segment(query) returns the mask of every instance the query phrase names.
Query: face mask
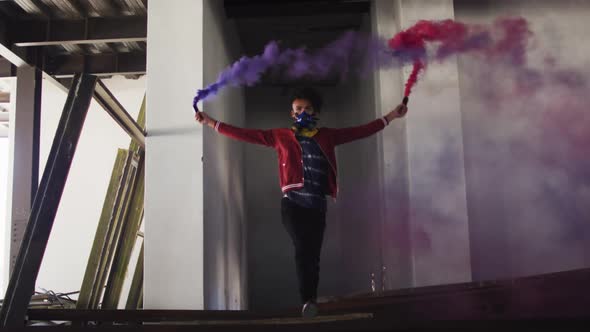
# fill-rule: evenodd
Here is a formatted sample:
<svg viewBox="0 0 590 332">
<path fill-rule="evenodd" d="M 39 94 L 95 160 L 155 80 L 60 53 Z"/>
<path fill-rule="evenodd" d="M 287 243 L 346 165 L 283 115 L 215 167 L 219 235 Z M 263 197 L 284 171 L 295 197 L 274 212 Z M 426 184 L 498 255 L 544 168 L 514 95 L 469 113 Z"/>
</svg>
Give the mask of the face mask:
<svg viewBox="0 0 590 332">
<path fill-rule="evenodd" d="M 301 112 L 300 114 L 296 116 L 296 120 L 294 124 L 293 125 L 294 129 L 299 130 L 304 128 L 309 129 L 313 129 L 315 126 L 318 119 L 311 115 L 306 112 Z"/>
</svg>

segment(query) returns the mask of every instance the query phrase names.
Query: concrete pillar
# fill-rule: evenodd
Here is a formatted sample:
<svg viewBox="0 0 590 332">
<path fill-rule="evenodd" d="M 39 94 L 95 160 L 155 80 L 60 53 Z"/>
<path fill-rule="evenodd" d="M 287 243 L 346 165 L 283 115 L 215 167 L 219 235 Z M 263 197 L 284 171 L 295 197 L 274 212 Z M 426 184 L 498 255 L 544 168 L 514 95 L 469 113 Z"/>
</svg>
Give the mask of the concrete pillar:
<svg viewBox="0 0 590 332">
<path fill-rule="evenodd" d="M 381 172 L 383 217 L 381 234 L 382 260 L 381 277 L 377 279 L 384 283 L 381 288 L 388 289 L 412 287 L 411 248 L 409 238 L 408 215 L 408 177 L 406 139 L 406 119 L 401 119 L 393 122 L 381 133 Z M 403 99 L 403 80 L 401 68 L 390 68 L 377 71 L 374 76 L 376 116 L 384 116 Z M 400 1 L 394 0 L 375 0 L 372 4 L 371 13 L 372 31 L 373 35 L 378 35 L 384 38 L 390 38 L 400 31 L 400 20 L 399 15 Z"/>
<path fill-rule="evenodd" d="M 203 170 L 204 186 L 207 190 L 204 200 L 204 263 L 206 268 L 204 272 L 204 292 L 205 310 L 232 310 L 247 309 L 247 287 L 246 212 L 244 189 L 246 178 L 244 174 L 245 169 L 243 159 L 243 143 L 237 141 L 216 133 L 212 128 L 205 128 L 203 140 L 204 150 Z M 204 84 L 209 84 L 216 81 L 220 72 L 243 55 L 235 22 L 226 18 L 222 1 L 212 0 L 203 0 L 203 43 L 208 46 L 203 49 Z M 245 98 L 243 89 L 234 87 L 223 90 L 214 98 L 207 101 L 201 109 L 217 119 L 241 127 L 245 127 Z"/>
<path fill-rule="evenodd" d="M 146 124 L 148 135 L 146 142 L 145 227 L 144 309 L 203 309 L 203 289 L 203 169 L 201 161 L 203 150 L 202 141 L 204 128 L 195 123 L 191 106 L 196 90 L 203 86 L 203 3 L 199 0 L 184 0 L 166 1 L 151 1 L 148 8 L 147 55 L 147 99 Z"/>
<path fill-rule="evenodd" d="M 25 65 L 17 68 L 16 90 L 15 95 L 10 97 L 14 102 L 11 108 L 13 112 L 10 117 L 9 141 L 10 145 L 9 149 L 10 163 L 8 171 L 8 186 L 7 205 L 9 210 L 7 222 L 11 225 L 10 232 L 10 248 L 9 261 L 10 271 L 12 271 L 28 221 L 30 215 L 32 198 L 31 193 L 33 162 L 33 142 L 35 95 L 35 68 Z"/>
<path fill-rule="evenodd" d="M 409 209 L 410 233 L 412 246 L 413 286 L 420 286 L 469 281 L 471 278 L 468 223 L 460 105 L 457 63 L 454 57 L 441 64 L 430 63 L 414 88 L 409 103 L 409 111 L 406 120 L 409 186 Z M 430 1 L 426 0 L 401 0 L 399 8 L 399 16 L 402 30 L 408 28 L 419 20 L 436 20 L 454 18 L 453 0 Z M 411 65 L 403 69 L 404 83 L 411 72 Z"/>
</svg>

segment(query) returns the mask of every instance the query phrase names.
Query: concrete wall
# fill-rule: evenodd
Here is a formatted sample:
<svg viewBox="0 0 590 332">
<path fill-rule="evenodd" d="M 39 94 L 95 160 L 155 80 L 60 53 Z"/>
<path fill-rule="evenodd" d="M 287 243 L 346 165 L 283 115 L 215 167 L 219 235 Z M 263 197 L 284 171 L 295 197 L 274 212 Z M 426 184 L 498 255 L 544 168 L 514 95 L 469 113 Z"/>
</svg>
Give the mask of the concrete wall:
<svg viewBox="0 0 590 332">
<path fill-rule="evenodd" d="M 246 211 L 244 189 L 243 144 L 216 133 L 211 129 L 204 132 L 203 174 L 206 191 L 204 197 L 204 233 L 205 269 L 204 273 L 205 293 L 205 309 L 243 309 L 247 308 L 246 283 Z M 207 85 L 217 80 L 218 74 L 241 55 L 240 42 L 233 22 L 226 20 L 221 1 L 204 1 L 203 31 L 205 48 L 203 48 L 204 80 Z M 217 119 L 243 127 L 245 123 L 244 103 L 245 99 L 242 89 L 229 88 L 224 90 L 215 98 L 204 104 L 204 110 Z"/>
<path fill-rule="evenodd" d="M 466 56 L 460 58 L 461 107 L 464 139 L 472 260 L 472 273 L 475 280 L 511 277 L 586 267 L 590 265 L 590 235 L 589 216 L 590 186 L 586 154 L 589 128 L 587 83 L 590 78 L 588 48 L 582 43 L 590 26 L 587 16 L 590 12 L 590 3 L 577 1 L 523 1 L 481 2 L 455 1 L 455 15 L 458 20 L 474 23 L 489 23 L 498 17 L 521 16 L 528 20 L 533 34 L 528 45 L 526 67 L 501 65 Z"/>
</svg>

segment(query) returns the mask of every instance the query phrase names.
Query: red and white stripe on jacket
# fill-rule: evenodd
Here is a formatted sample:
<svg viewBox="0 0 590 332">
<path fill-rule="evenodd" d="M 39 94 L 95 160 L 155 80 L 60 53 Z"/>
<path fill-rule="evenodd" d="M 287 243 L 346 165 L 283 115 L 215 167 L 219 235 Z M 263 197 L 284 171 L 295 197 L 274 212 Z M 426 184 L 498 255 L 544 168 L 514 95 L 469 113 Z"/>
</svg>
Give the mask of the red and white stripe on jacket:
<svg viewBox="0 0 590 332">
<path fill-rule="evenodd" d="M 266 130 L 241 128 L 217 121 L 215 127 L 216 131 L 226 136 L 242 141 L 272 147 L 278 152 L 280 186 L 283 193 L 292 190 L 304 187 L 303 172 L 302 150 L 292 130 L 288 128 L 279 128 Z M 382 117 L 366 124 L 358 126 L 345 128 L 320 128 L 313 138 L 318 144 L 332 168 L 328 178 L 329 194 L 336 199 L 338 193 L 337 176 L 337 165 L 335 151 L 336 146 L 367 137 L 378 132 L 388 125 L 386 118 Z"/>
</svg>

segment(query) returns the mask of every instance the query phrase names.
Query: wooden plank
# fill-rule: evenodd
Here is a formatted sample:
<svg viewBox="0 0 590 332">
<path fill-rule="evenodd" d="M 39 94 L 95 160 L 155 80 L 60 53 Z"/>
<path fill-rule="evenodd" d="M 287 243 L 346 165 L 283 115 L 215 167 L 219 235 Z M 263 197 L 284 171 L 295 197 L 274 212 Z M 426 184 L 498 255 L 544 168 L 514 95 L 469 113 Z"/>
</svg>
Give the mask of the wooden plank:
<svg viewBox="0 0 590 332">
<path fill-rule="evenodd" d="M 97 308 L 102 294 L 104 283 L 107 277 L 109 281 L 105 290 L 106 308 L 116 308 L 122 284 L 117 278 L 124 278 L 128 263 L 127 254 L 130 240 L 123 240 L 124 245 L 119 245 L 118 228 L 124 232 L 123 238 L 128 239 L 134 228 L 139 228 L 143 214 L 143 154 L 142 145 L 132 138 L 129 150 L 119 150 L 103 207 L 92 251 L 88 262 L 87 269 L 78 301 L 77 309 L 88 309 Z M 141 158 L 134 169 L 140 172 L 138 181 L 134 181 L 134 172 L 129 173 L 131 153 L 137 153 Z M 143 130 L 145 126 L 145 94 L 136 124 Z M 126 208 L 127 188 L 132 188 L 133 193 L 129 194 L 132 206 L 130 217 L 126 219 L 127 213 Z M 113 268 L 111 268 L 111 258 L 113 258 Z M 136 242 L 134 233 L 132 243 Z M 131 219 L 133 225 L 127 225 Z M 124 219 L 119 222 L 120 217 Z"/>
<path fill-rule="evenodd" d="M 144 93 L 144 95 L 138 116 L 136 122 L 139 128 L 145 133 L 145 124 L 146 102 L 146 96 Z M 140 149 L 143 149 L 144 147 L 140 145 L 137 141 L 132 139 L 130 145 L 129 150 L 135 152 L 139 153 Z"/>
<path fill-rule="evenodd" d="M 136 178 L 132 195 L 131 203 L 128 209 L 127 216 L 124 221 L 122 233 L 116 250 L 106 286 L 101 308 L 106 309 L 117 309 L 129 263 L 143 216 L 144 180 L 144 168 L 143 153 L 138 158 L 138 168 L 139 174 Z"/>
<path fill-rule="evenodd" d="M 314 320 L 303 322 L 297 316 L 298 310 L 264 313 L 244 311 L 158 310 L 100 310 L 88 311 L 66 310 L 29 310 L 29 317 L 46 320 L 113 322 L 153 322 L 158 324 L 146 324 L 141 327 L 144 331 L 156 325 L 161 331 L 235 331 L 241 328 L 256 327 L 256 331 L 375 331 L 396 330 L 403 331 L 444 330 L 499 331 L 515 325 L 526 331 L 567 331 L 567 321 L 587 320 L 590 297 L 588 282 L 590 268 L 551 274 L 497 281 L 497 287 L 491 287 L 475 282 L 463 285 L 464 291 L 454 285 L 418 288 L 415 293 L 401 292 L 396 295 L 356 298 L 353 302 L 343 303 L 347 311 L 337 312 L 336 303 L 320 303 L 320 315 Z M 448 288 L 450 292 L 443 292 L 441 288 Z"/>
<path fill-rule="evenodd" d="M 132 252 L 136 241 L 143 217 L 144 205 L 143 207 L 144 189 L 144 145 L 137 140 L 132 138 L 129 149 L 137 154 L 137 171 L 138 175 L 135 179 L 131 194 L 131 202 L 128 210 L 124 214 L 126 217 L 122 224 L 122 233 L 118 240 L 117 247 L 114 256 L 112 266 L 110 270 L 101 308 L 108 309 L 117 309 Z M 145 124 L 146 96 L 144 96 L 136 124 L 141 132 L 145 132 Z M 139 258 L 143 259 L 143 255 Z"/>
<path fill-rule="evenodd" d="M 77 303 L 77 309 L 87 309 L 91 308 L 90 304 L 92 300 L 95 287 L 94 286 L 99 278 L 99 271 L 101 264 L 101 258 L 104 253 L 106 244 L 109 237 L 109 231 L 111 227 L 113 211 L 117 200 L 120 189 L 126 161 L 129 155 L 129 151 L 122 149 L 118 149 L 111 177 L 104 202 L 103 207 L 95 235 L 93 246 L 91 250 Z"/>
<path fill-rule="evenodd" d="M 52 145 L 40 185 L 37 191 L 23 240 L 0 312 L 0 327 L 20 327 L 24 325 L 27 308 L 34 290 L 36 280 L 64 188 L 88 110 L 97 78 L 91 75 L 83 74 L 77 74 L 68 95 Z"/>
<path fill-rule="evenodd" d="M 144 244 L 142 239 L 141 247 L 136 266 L 130 289 L 126 303 L 125 309 L 129 310 L 140 309 L 143 307 L 143 277 L 144 255 Z"/>
<path fill-rule="evenodd" d="M 131 193 L 137 173 L 137 164 L 134 153 L 129 153 L 123 175 L 120 190 L 118 196 L 117 202 L 113 209 L 113 219 L 103 255 L 100 258 L 99 274 L 95 284 L 90 303 L 91 308 L 98 308 L 101 300 L 105 285 L 115 252 L 118 243 L 120 238 L 123 226 L 131 199 Z"/>
<path fill-rule="evenodd" d="M 347 331 L 351 332 L 388 331 L 413 332 L 434 331 L 439 332 L 443 331 L 480 332 L 515 331 L 540 332 L 547 332 L 586 331 L 579 327 L 580 322 L 588 320 L 581 317 L 573 320 L 554 319 L 530 320 L 439 320 L 431 321 L 427 320 L 391 322 L 385 322 L 374 319 L 347 320 L 309 324 L 287 324 L 277 325 L 273 324 L 245 325 L 241 324 L 233 325 L 196 325 L 167 323 L 163 324 L 152 324 L 139 326 L 131 325 L 121 325 L 94 327 L 85 327 L 75 328 L 60 326 L 53 326 L 31 327 L 21 331 L 33 331 L 41 329 L 45 332 L 60 331 L 82 332 L 89 331 L 116 331 L 171 332 L 234 332 L 239 330 L 262 332 L 322 332 Z"/>
<path fill-rule="evenodd" d="M 138 307 L 136 308 L 140 309 L 143 309 L 143 301 L 144 295 L 143 290 L 143 286 L 142 284 L 141 289 L 140 297 L 138 301 Z"/>
<path fill-rule="evenodd" d="M 267 325 L 289 325 L 312 324 L 347 321 L 366 320 L 373 319 L 373 313 L 346 313 L 348 314 L 324 315 L 319 315 L 313 318 L 291 317 L 280 317 L 261 319 L 231 320 L 209 320 L 187 321 L 183 321 L 183 324 L 204 325 L 234 325 L 249 326 L 256 325 L 254 326 Z"/>
<path fill-rule="evenodd" d="M 133 277 L 130 287 L 125 307 L 127 309 L 138 309 L 143 307 L 143 270 L 144 250 L 143 239 L 142 241 L 140 252 L 137 260 Z M 138 113 L 137 122 L 138 126 L 145 131 L 146 100 L 146 95 L 144 94 L 139 114 Z M 143 155 L 142 147 L 135 140 L 131 140 L 129 149 Z M 142 183 L 142 193 L 141 218 L 139 219 L 138 230 L 138 236 L 144 237 L 143 236 L 140 231 L 144 208 L 143 203 L 143 189 L 144 183 Z M 144 175 L 144 171 L 142 168 L 141 181 L 145 180 Z"/>
<path fill-rule="evenodd" d="M 94 309 L 78 310 L 53 310 L 49 311 L 45 310 L 33 309 L 29 309 L 29 318 L 36 320 L 79 321 L 114 322 L 173 322 L 210 321 L 231 320 L 235 321 L 254 320 L 264 320 L 278 318 L 289 319 L 300 318 L 300 307 L 295 310 L 285 310 L 270 312 L 256 312 L 244 310 L 155 310 L 151 309 L 145 310 L 138 310 L 134 309 L 124 310 L 109 309 L 99 310 Z M 339 315 L 331 313 L 327 315 Z"/>
</svg>

